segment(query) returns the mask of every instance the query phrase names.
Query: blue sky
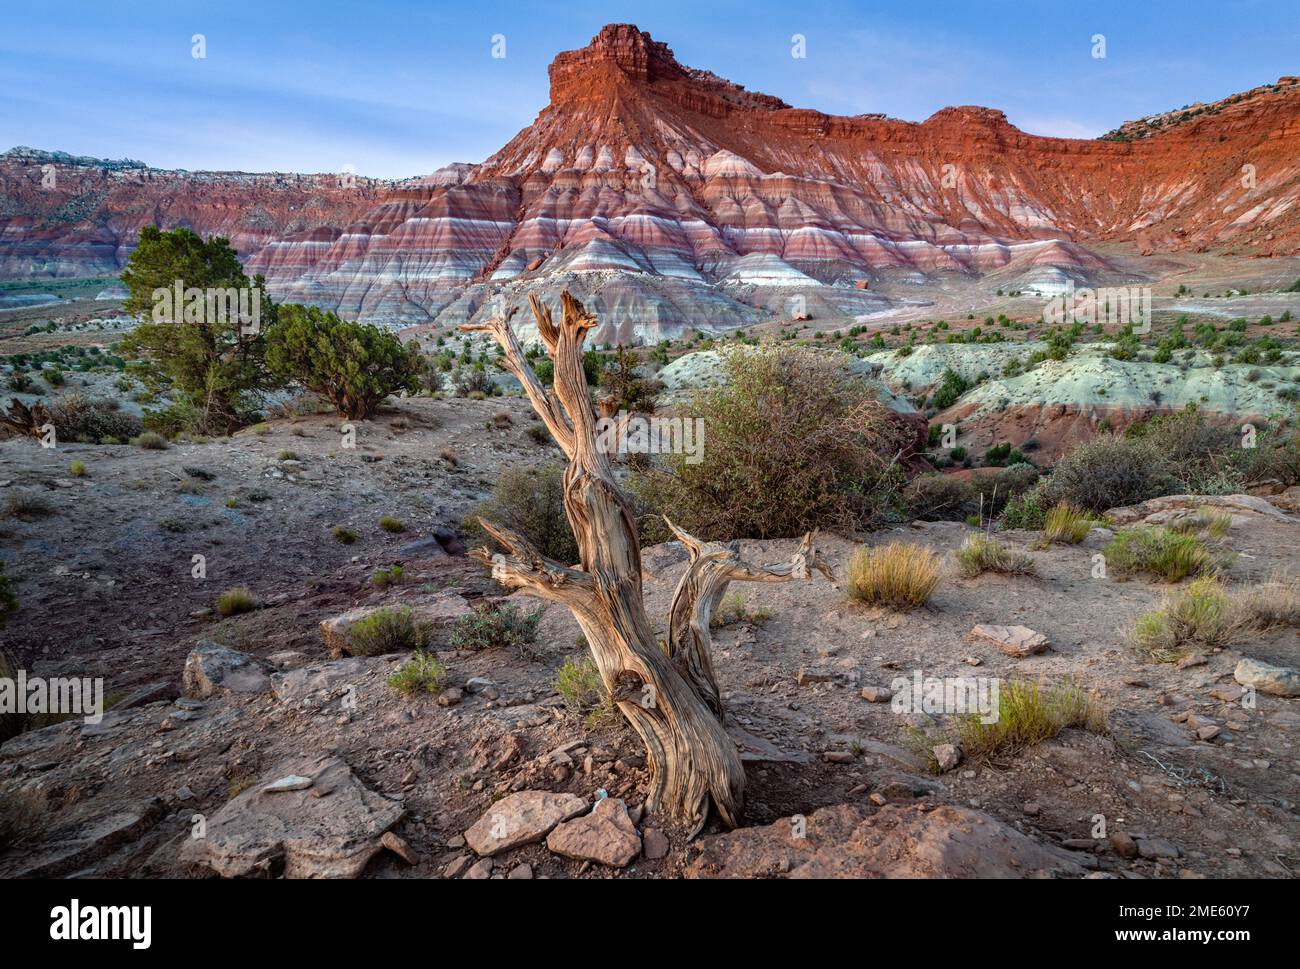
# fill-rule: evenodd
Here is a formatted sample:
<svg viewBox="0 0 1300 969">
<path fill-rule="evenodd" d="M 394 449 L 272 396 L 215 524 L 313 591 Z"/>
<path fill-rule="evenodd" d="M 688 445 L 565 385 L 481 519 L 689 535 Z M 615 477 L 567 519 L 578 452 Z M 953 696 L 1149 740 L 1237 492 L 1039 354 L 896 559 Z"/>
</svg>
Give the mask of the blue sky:
<svg viewBox="0 0 1300 969">
<path fill-rule="evenodd" d="M 917 121 L 950 104 L 978 104 L 1003 109 L 1016 125 L 1035 133 L 1091 138 L 1130 118 L 1220 97 L 1300 71 L 1300 5 L 1294 0 L 1211 2 L 938 0 L 862 3 L 799 0 L 604 2 L 459 3 L 272 0 L 258 2 L 3 2 L 0 20 L 0 150 L 18 144 L 97 156 L 136 158 L 159 167 L 261 171 L 339 171 L 350 165 L 363 175 L 402 177 L 426 173 L 452 161 L 482 161 L 532 120 L 547 101 L 546 67 L 557 51 L 583 46 L 607 22 L 633 22 L 673 48 L 680 61 L 802 106 L 840 114 L 875 112 Z M 191 57 L 191 36 L 206 36 L 207 58 Z M 791 58 L 793 34 L 806 36 L 806 58 Z M 493 34 L 506 36 L 506 58 L 491 57 Z M 1106 37 L 1106 59 L 1092 58 L 1092 36 Z"/>
</svg>

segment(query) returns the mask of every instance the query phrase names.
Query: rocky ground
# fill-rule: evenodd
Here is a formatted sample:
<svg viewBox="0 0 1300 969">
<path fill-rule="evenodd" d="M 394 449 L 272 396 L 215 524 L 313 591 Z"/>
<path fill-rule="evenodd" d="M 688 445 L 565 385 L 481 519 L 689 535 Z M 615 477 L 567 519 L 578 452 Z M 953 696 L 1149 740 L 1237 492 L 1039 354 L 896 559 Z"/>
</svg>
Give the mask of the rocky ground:
<svg viewBox="0 0 1300 969">
<path fill-rule="evenodd" d="M 949 556 L 971 530 L 960 523 L 909 524 L 867 536 L 868 544 L 917 541 L 945 555 L 947 575 L 926 607 L 904 615 L 851 603 L 842 583 L 853 541 L 823 537 L 837 580 L 740 587 L 747 616 L 716 630 L 716 665 L 748 776 L 746 828 L 695 838 L 641 808 L 647 773 L 640 741 L 618 722 L 590 728 L 566 709 L 554 681 L 565 658 L 581 656 L 576 623 L 558 607 L 544 612 L 534 649 L 453 652 L 443 635 L 436 647 L 451 679 L 446 693 L 403 698 L 384 682 L 405 656 L 332 658 L 319 624 L 356 607 L 403 602 L 449 622 L 500 592 L 464 551 L 453 529 L 504 467 L 559 456 L 532 438 L 522 400 L 404 400 L 359 429 L 355 448 L 346 448 L 334 417 L 283 418 L 225 441 L 149 451 L 127 446 L 0 444 L 2 493 L 41 497 L 47 512 L 5 519 L 4 557 L 22 603 L 3 642 L 33 674 L 103 675 L 116 702 L 100 725 L 69 721 L 22 735 L 0 746 L 0 782 L 42 793 L 47 806 L 39 836 L 0 855 L 0 874 L 253 875 L 403 877 L 949 876 L 1288 877 L 1296 871 L 1299 700 L 1259 693 L 1254 709 L 1243 705 L 1233 671 L 1244 656 L 1291 668 L 1300 664 L 1296 631 L 1283 630 L 1180 667 L 1145 663 L 1124 641 L 1135 617 L 1162 601 L 1166 585 L 1092 578 L 1093 558 L 1107 537 L 1097 529 L 1079 546 L 1033 550 L 1039 576 L 959 578 Z M 961 762 L 935 775 L 916 737 L 943 740 L 946 719 L 896 711 L 882 691 L 912 674 L 1076 681 L 1108 708 L 1108 734 L 1068 730 L 1052 741 L 993 762 Z M 1231 500 L 1230 583 L 1244 585 L 1293 568 L 1297 519 L 1257 499 Z M 662 618 L 687 556 L 675 542 L 644 550 L 648 613 Z M 1047 651 L 1018 658 L 968 634 L 976 624 L 1025 625 L 1050 641 Z M 218 593 L 246 584 L 261 607 L 223 620 L 211 610 Z M 744 542 L 746 558 L 772 563 L 789 557 L 792 542 Z M 369 581 L 376 568 L 402 561 L 405 581 L 381 590 Z M 393 535 L 377 525 L 385 513 L 403 521 L 406 531 Z M 1027 551 L 1036 535 L 1009 531 L 1007 543 Z M 357 533 L 351 546 L 333 539 L 336 524 Z M 86 462 L 86 478 L 68 475 L 71 460 Z M 194 555 L 204 555 L 206 578 L 193 577 Z"/>
</svg>

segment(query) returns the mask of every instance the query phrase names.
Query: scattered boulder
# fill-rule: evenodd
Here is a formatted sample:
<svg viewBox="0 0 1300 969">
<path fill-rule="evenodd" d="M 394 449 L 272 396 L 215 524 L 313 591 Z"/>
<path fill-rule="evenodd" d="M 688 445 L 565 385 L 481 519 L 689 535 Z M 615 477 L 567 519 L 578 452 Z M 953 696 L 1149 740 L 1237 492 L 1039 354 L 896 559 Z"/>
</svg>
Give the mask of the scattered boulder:
<svg viewBox="0 0 1300 969">
<path fill-rule="evenodd" d="M 534 790 L 515 793 L 490 806 L 465 833 L 466 844 L 479 855 L 489 857 L 520 846 L 541 841 L 560 823 L 575 817 L 587 809 L 589 801 L 577 795 Z"/>
<path fill-rule="evenodd" d="M 547 838 L 547 847 L 553 852 L 577 860 L 592 861 L 611 867 L 620 868 L 626 866 L 642 852 L 642 841 L 621 799 L 608 797 L 598 801 L 590 814 L 561 824 L 554 829 Z"/>
<path fill-rule="evenodd" d="M 1050 643 L 1047 637 L 1023 626 L 1009 626 L 977 624 L 968 635 L 973 639 L 980 639 L 989 641 L 1007 655 L 1018 658 L 1023 658 L 1049 649 Z"/>
<path fill-rule="evenodd" d="M 1286 697 L 1300 696 L 1300 671 L 1292 668 L 1274 666 L 1255 659 L 1243 658 L 1238 663 L 1234 671 L 1234 677 L 1237 682 L 1267 694 Z"/>
<path fill-rule="evenodd" d="M 200 641 L 186 659 L 182 680 L 183 693 L 188 697 L 198 699 L 206 698 L 221 690 L 244 693 L 257 693 L 269 691 L 273 686 L 266 665 L 251 655 L 208 641 Z"/>
<path fill-rule="evenodd" d="M 312 755 L 283 762 L 208 819 L 203 837 L 189 839 L 180 852 L 183 862 L 205 865 L 224 877 L 243 877 L 260 873 L 282 858 L 285 878 L 358 878 L 373 855 L 381 850 L 381 837 L 405 814 L 402 805 L 367 788 L 342 759 L 331 755 Z M 290 776 L 311 779 L 311 786 L 272 794 L 268 790 L 276 780 Z"/>
</svg>

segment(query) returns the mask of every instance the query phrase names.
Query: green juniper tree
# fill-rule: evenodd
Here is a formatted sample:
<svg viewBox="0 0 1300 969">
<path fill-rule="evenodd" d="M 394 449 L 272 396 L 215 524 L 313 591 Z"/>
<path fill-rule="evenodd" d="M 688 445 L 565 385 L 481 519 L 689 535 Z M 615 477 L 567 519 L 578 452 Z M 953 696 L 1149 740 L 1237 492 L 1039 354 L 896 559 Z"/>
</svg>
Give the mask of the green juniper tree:
<svg viewBox="0 0 1300 969">
<path fill-rule="evenodd" d="M 228 240 L 219 236 L 205 240 L 187 227 L 164 232 L 156 226 L 146 226 L 122 276 L 129 293 L 124 309 L 141 320 L 133 332 L 123 340 L 123 354 L 132 361 L 131 369 L 154 399 L 165 398 L 170 405 L 149 415 L 150 422 L 164 430 L 187 430 L 205 433 L 228 433 L 246 422 L 261 393 L 274 385 L 265 364 L 263 334 L 275 317 L 275 307 L 266 295 L 262 276 L 249 280 Z M 241 303 L 255 314 L 252 322 L 235 311 Z"/>
<path fill-rule="evenodd" d="M 418 392 L 425 365 L 416 346 L 404 344 L 393 334 L 372 325 L 341 320 L 335 313 L 309 306 L 285 304 L 278 307 L 278 320 L 267 333 L 266 361 L 273 374 L 297 382 L 328 399 L 342 418 L 362 419 L 370 416 L 388 395 L 399 391 Z"/>
</svg>

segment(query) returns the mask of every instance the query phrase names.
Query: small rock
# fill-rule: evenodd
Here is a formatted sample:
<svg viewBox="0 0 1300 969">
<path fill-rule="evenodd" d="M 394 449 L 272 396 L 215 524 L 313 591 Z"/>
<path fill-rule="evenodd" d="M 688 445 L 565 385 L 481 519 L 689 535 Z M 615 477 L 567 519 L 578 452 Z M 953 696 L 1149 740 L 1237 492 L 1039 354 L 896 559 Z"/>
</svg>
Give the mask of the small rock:
<svg viewBox="0 0 1300 969">
<path fill-rule="evenodd" d="M 490 856 L 523 845 L 541 841 L 558 824 L 582 813 L 588 806 L 589 801 L 576 795 L 538 791 L 521 791 L 505 798 L 490 806 L 465 834 L 466 843 L 479 855 Z"/>
<path fill-rule="evenodd" d="M 1245 686 L 1253 687 L 1259 691 L 1267 694 L 1286 697 L 1300 696 L 1300 671 L 1290 668 L 1274 666 L 1254 659 L 1242 658 L 1234 669 L 1234 677 L 1237 682 Z"/>
<path fill-rule="evenodd" d="M 460 688 L 452 687 L 445 690 L 438 696 L 437 701 L 438 705 L 445 707 L 449 707 L 457 705 L 462 702 L 464 693 Z"/>
<path fill-rule="evenodd" d="M 641 853 L 642 845 L 641 839 L 627 814 L 624 802 L 618 798 L 607 797 L 599 800 L 591 813 L 559 825 L 547 836 L 547 846 L 551 851 L 577 860 L 597 862 L 612 867 L 620 868 L 625 866 Z"/>
<path fill-rule="evenodd" d="M 509 880 L 529 880 L 533 879 L 533 870 L 531 865 L 527 863 L 521 863 L 510 871 L 506 878 Z"/>
<path fill-rule="evenodd" d="M 797 677 L 797 685 L 803 686 L 831 681 L 833 677 L 832 673 L 824 668 L 814 667 L 801 667 Z"/>
<path fill-rule="evenodd" d="M 1034 802 L 1029 802 L 1023 805 L 1022 810 L 1025 815 L 1031 817 L 1035 817 L 1039 815 L 1041 811 L 1040 805 Z"/>
<path fill-rule="evenodd" d="M 951 770 L 959 764 L 961 759 L 961 753 L 957 746 L 952 744 L 942 744 L 934 747 L 932 752 L 937 761 L 940 772 L 946 772 Z"/>
<path fill-rule="evenodd" d="M 380 837 L 380 844 L 384 847 L 398 855 L 410 865 L 417 865 L 418 857 L 409 844 L 404 839 L 389 830 Z"/>
<path fill-rule="evenodd" d="M 823 758 L 827 763 L 842 764 L 851 763 L 854 759 L 854 754 L 850 751 L 827 751 L 823 753 Z"/>
<path fill-rule="evenodd" d="M 444 877 L 449 879 L 455 878 L 461 874 L 469 864 L 471 856 L 462 854 L 454 858 L 444 867 L 443 872 Z"/>
<path fill-rule="evenodd" d="M 862 687 L 861 694 L 862 698 L 867 701 L 873 703 L 883 703 L 891 700 L 893 696 L 892 690 L 886 687 L 874 686 Z"/>
<path fill-rule="evenodd" d="M 1203 741 L 1209 741 L 1215 738 L 1221 732 L 1221 728 L 1216 725 L 1206 725 L 1197 729 L 1196 733 L 1198 738 Z"/>
<path fill-rule="evenodd" d="M 1207 665 L 1208 661 L 1203 655 L 1197 654 L 1191 654 L 1180 659 L 1175 664 L 1176 669 L 1183 670 L 1199 666 Z"/>
<path fill-rule="evenodd" d="M 1145 838 L 1137 841 L 1137 849 L 1141 857 L 1151 859 L 1175 859 L 1181 856 L 1181 850 L 1172 843 L 1164 839 L 1158 838 Z"/>
<path fill-rule="evenodd" d="M 1050 643 L 1046 636 L 1023 626 L 1008 626 L 977 624 L 968 635 L 973 638 L 988 640 L 998 647 L 1002 652 L 1010 656 L 1021 658 L 1045 651 L 1049 648 Z"/>
<path fill-rule="evenodd" d="M 645 857 L 649 860 L 657 860 L 666 856 L 670 846 L 667 837 L 657 829 L 647 828 L 643 835 L 643 849 Z"/>
<path fill-rule="evenodd" d="M 1112 848 L 1121 858 L 1131 859 L 1138 856 L 1138 843 L 1129 835 L 1121 830 L 1111 833 L 1109 840 Z"/>
<path fill-rule="evenodd" d="M 469 868 L 464 877 L 467 880 L 485 880 L 490 878 L 494 867 L 494 861 L 489 856 L 481 859 Z"/>
<path fill-rule="evenodd" d="M 313 785 L 313 778 L 299 775 L 291 775 L 281 778 L 263 787 L 263 793 L 280 793 L 305 790 Z"/>
</svg>

